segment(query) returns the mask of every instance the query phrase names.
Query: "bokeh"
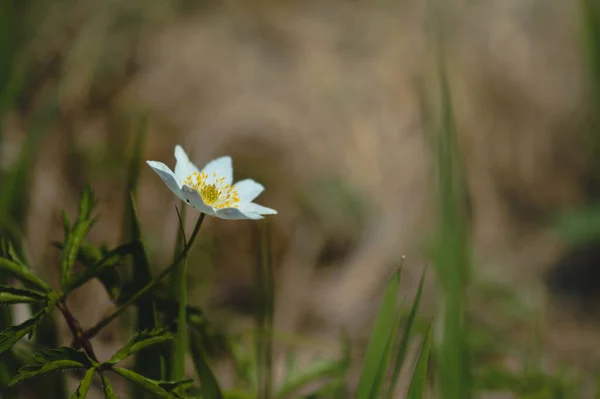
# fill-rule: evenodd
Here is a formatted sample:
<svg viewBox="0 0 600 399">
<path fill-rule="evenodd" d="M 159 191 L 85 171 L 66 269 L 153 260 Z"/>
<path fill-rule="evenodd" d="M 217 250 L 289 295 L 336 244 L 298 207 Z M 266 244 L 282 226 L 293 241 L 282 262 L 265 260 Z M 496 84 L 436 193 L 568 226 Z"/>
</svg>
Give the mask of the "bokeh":
<svg viewBox="0 0 600 399">
<path fill-rule="evenodd" d="M 279 379 L 286 349 L 293 348 L 303 363 L 319 357 L 337 357 L 342 330 L 352 343 L 354 361 L 347 382 L 351 393 L 360 372 L 360 360 L 388 279 L 402 262 L 401 294 L 414 299 L 423 270 L 428 270 L 414 334 L 425 335 L 429 322 L 444 309 L 443 274 L 433 267 L 428 245 L 438 223 L 434 127 L 440 98 L 438 60 L 444 54 L 458 150 L 466 190 L 464 222 L 468 230 L 470 263 L 468 291 L 469 347 L 475 389 L 479 398 L 592 398 L 595 393 L 600 359 L 599 295 L 600 181 L 600 21 L 597 1 L 517 0 L 494 2 L 456 0 L 204 1 L 180 0 L 3 0 L 0 4 L 0 208 L 3 233 L 20 241 L 36 272 L 58 285 L 58 251 L 51 243 L 63 238 L 62 210 L 74 215 L 81 190 L 89 184 L 98 196 L 98 220 L 88 238 L 96 245 L 119 246 L 127 197 L 128 164 L 133 153 L 174 166 L 173 148 L 180 143 L 198 166 L 224 154 L 233 157 L 235 180 L 251 177 L 267 187 L 256 202 L 279 211 L 270 219 L 275 287 L 275 327 L 274 378 Z M 256 223 L 208 218 L 189 259 L 188 303 L 203 309 L 216 337 L 246 337 L 262 294 L 256 279 Z M 154 272 L 158 273 L 172 257 L 177 236 L 177 199 L 143 161 L 135 203 Z M 99 281 L 94 280 L 74 292 L 68 303 L 84 328 L 90 328 L 115 306 Z M 131 315 L 127 315 L 94 338 L 100 357 L 110 356 L 130 335 Z M 217 377 L 225 387 L 233 384 L 235 374 L 215 338 L 209 349 Z M 57 317 L 57 336 L 62 345 L 71 342 L 68 327 Z M 190 207 L 185 218 L 190 230 L 198 213 Z M 405 397 L 406 381 L 400 381 L 397 397 Z M 22 320 L 27 309 L 18 307 L 14 318 Z M 69 386 L 76 386 L 77 376 L 69 376 Z M 103 397 L 99 389 L 88 397 Z"/>
</svg>

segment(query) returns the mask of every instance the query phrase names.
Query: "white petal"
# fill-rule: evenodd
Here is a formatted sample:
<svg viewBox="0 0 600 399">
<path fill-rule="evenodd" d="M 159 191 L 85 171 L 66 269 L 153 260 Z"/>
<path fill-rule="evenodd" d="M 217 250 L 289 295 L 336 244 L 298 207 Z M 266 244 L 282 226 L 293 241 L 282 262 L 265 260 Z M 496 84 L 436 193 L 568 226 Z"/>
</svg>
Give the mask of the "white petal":
<svg viewBox="0 0 600 399">
<path fill-rule="evenodd" d="M 147 164 L 160 176 L 163 181 L 171 190 L 176 196 L 182 200 L 185 200 L 181 188 L 181 183 L 180 183 L 171 169 L 161 162 L 155 161 L 147 161 Z"/>
<path fill-rule="evenodd" d="M 214 183 L 214 176 L 216 175 L 217 178 L 224 178 L 223 184 L 232 184 L 233 179 L 233 175 L 232 160 L 230 156 L 224 156 L 211 161 L 204 167 L 202 171 L 206 173 L 208 176 L 207 182 L 210 184 Z"/>
<path fill-rule="evenodd" d="M 265 187 L 251 179 L 245 179 L 235 184 L 235 187 L 238 193 L 241 202 L 251 202 L 261 194 Z"/>
<path fill-rule="evenodd" d="M 239 208 L 243 213 L 257 213 L 263 215 L 273 215 L 278 213 L 273 209 L 265 207 L 255 203 L 240 203 Z"/>
<path fill-rule="evenodd" d="M 183 185 L 182 192 L 184 201 L 199 211 L 208 215 L 214 216 L 215 212 L 214 212 L 213 208 L 205 204 L 197 191 L 192 189 L 185 185 Z"/>
<path fill-rule="evenodd" d="M 262 219 L 264 218 L 259 213 L 251 212 L 244 212 L 239 209 L 235 208 L 227 208 L 223 209 L 215 209 L 215 215 L 222 219 L 234 220 L 245 219 L 251 219 L 255 220 Z"/>
<path fill-rule="evenodd" d="M 194 173 L 194 172 L 199 173 L 198 168 L 190 161 L 188 156 L 181 146 L 177 145 L 174 152 L 176 160 L 175 171 L 175 175 L 180 182 L 184 182 L 186 178 Z"/>
</svg>

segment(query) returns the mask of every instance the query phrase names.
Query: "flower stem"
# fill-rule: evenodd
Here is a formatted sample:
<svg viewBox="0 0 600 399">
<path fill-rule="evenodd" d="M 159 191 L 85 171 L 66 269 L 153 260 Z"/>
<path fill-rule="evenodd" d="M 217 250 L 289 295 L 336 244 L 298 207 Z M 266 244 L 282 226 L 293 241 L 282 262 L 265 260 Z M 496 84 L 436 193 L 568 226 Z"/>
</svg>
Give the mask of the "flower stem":
<svg viewBox="0 0 600 399">
<path fill-rule="evenodd" d="M 151 290 L 168 275 L 175 271 L 180 261 L 186 257 L 197 235 L 205 217 L 205 213 L 201 213 L 197 221 L 194 229 L 189 241 L 188 241 L 183 250 L 175 260 L 165 270 L 136 293 L 125 302 L 117 307 L 114 312 L 99 322 L 93 327 L 88 330 L 82 335 L 82 339 L 90 339 L 96 335 L 97 335 L 100 330 L 105 327 L 113 321 L 127 308 Z"/>
</svg>

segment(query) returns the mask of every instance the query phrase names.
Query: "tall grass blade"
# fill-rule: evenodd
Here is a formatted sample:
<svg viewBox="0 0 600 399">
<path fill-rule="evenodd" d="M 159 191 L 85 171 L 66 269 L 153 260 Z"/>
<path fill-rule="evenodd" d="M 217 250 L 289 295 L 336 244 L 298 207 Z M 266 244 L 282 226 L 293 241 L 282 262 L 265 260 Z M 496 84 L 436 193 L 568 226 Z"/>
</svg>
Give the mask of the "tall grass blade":
<svg viewBox="0 0 600 399">
<path fill-rule="evenodd" d="M 437 230 L 432 255 L 441 292 L 442 313 L 438 319 L 439 339 L 436 346 L 435 356 L 438 373 L 439 393 L 442 398 L 455 399 L 455 398 L 468 399 L 472 398 L 469 352 L 468 348 L 467 307 L 468 270 L 469 266 L 467 219 L 466 210 L 466 193 L 456 137 L 454 118 L 442 46 L 441 34 L 437 41 L 440 46 L 438 65 L 440 88 L 440 117 L 433 135 L 436 151 L 436 172 Z"/>
<path fill-rule="evenodd" d="M 408 392 L 407 399 L 422 399 L 425 391 L 427 376 L 428 362 L 431 344 L 432 328 L 430 327 L 427 335 L 424 341 L 423 346 L 418 359 Z"/>
<path fill-rule="evenodd" d="M 600 4 L 594 0 L 581 0 L 581 9 L 584 51 L 587 62 L 589 86 L 589 108 L 590 124 L 587 143 L 588 155 L 590 163 L 590 168 L 592 172 L 591 180 L 591 193 L 594 201 L 600 200 L 600 118 L 598 113 L 600 109 Z"/>
<path fill-rule="evenodd" d="M 274 274 L 272 262 L 270 231 L 270 223 L 267 219 L 259 223 L 260 239 L 260 258 L 257 264 L 257 279 L 259 290 L 259 302 L 257 312 L 257 326 L 256 343 L 257 365 L 258 399 L 270 399 L 272 395 L 272 351 L 273 339 L 272 332 L 274 309 Z"/>
<path fill-rule="evenodd" d="M 137 190 L 147 125 L 147 115 L 144 111 L 137 121 L 138 125 L 136 126 L 132 156 L 129 163 L 126 184 L 126 206 L 123 224 L 123 234 L 124 242 L 138 241 L 142 243 L 140 227 L 135 204 L 135 197 Z M 136 357 L 134 371 L 151 379 L 160 380 L 164 373 L 164 360 L 161 355 L 161 348 L 153 347 L 139 352 Z M 135 251 L 131 260 L 131 267 L 124 270 L 131 270 L 129 284 L 134 293 L 152 281 L 152 276 L 146 252 L 143 244 Z M 151 330 L 159 326 L 155 302 L 151 297 L 145 297 L 138 302 L 137 315 L 135 326 L 136 330 Z M 133 385 L 133 397 L 142 399 L 148 397 L 139 387 Z"/>
<path fill-rule="evenodd" d="M 185 372 L 185 357 L 187 350 L 187 319 L 186 315 L 187 301 L 187 256 L 180 262 L 180 270 L 175 274 L 177 283 L 179 283 L 178 292 L 179 290 L 179 299 L 177 323 L 177 334 L 175 342 L 175 347 L 170 380 L 179 380 L 184 378 Z M 184 226 L 182 216 L 177 209 L 179 228 L 179 234 L 181 243 L 178 247 L 184 248 L 186 244 L 186 239 Z"/>
<path fill-rule="evenodd" d="M 223 399 L 223 394 L 217 380 L 208 363 L 206 355 L 202 346 L 201 340 L 198 334 L 192 331 L 189 337 L 190 349 L 195 369 L 201 386 L 201 390 L 204 398 Z"/>
<path fill-rule="evenodd" d="M 393 393 L 397 385 L 401 370 L 406 356 L 414 322 L 419 308 L 422 291 L 425 278 L 425 272 L 424 270 L 420 281 L 418 290 L 411 309 L 409 317 L 405 326 L 403 336 L 398 347 L 392 376 L 388 392 L 388 397 L 393 397 Z"/>
<path fill-rule="evenodd" d="M 356 394 L 356 398 L 361 399 L 374 398 L 374 392 L 378 390 L 377 386 L 380 380 L 380 366 L 386 356 L 390 338 L 395 327 L 397 316 L 396 307 L 400 284 L 400 271 L 398 270 L 393 275 L 388 283 L 379 309 L 366 351 Z"/>
</svg>

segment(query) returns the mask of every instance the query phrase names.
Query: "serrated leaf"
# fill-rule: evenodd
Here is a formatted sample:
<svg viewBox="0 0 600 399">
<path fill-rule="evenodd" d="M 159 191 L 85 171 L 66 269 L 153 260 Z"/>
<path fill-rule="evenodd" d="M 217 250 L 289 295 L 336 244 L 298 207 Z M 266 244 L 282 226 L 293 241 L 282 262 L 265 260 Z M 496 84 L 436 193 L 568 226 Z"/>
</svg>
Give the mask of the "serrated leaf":
<svg viewBox="0 0 600 399">
<path fill-rule="evenodd" d="M 358 385 L 356 397 L 361 398 L 372 398 L 373 392 L 377 389 L 379 369 L 382 361 L 386 355 L 386 350 L 388 342 L 395 325 L 396 319 L 396 304 L 400 283 L 400 272 L 396 271 L 387 286 L 376 318 L 375 325 L 371 334 L 362 366 L 362 370 Z"/>
<path fill-rule="evenodd" d="M 124 263 L 124 260 L 114 256 L 109 263 L 104 265 L 104 270 L 95 276 L 99 279 L 112 300 L 116 300 L 120 294 L 122 283 L 121 274 L 118 269 L 109 266 L 115 266 Z M 101 249 L 85 241 L 81 243 L 77 257 L 78 261 L 88 268 L 96 265 L 109 254 L 109 251 L 105 249 Z M 53 242 L 53 245 L 57 248 L 61 250 L 64 248 L 64 243 Z"/>
<path fill-rule="evenodd" d="M 33 358 L 38 362 L 45 363 L 57 360 L 70 360 L 79 362 L 83 364 L 87 367 L 90 367 L 94 365 L 94 363 L 84 351 L 78 350 L 71 347 L 62 347 L 55 349 L 51 349 L 44 351 L 40 351 L 33 354 Z"/>
<path fill-rule="evenodd" d="M 0 258 L 0 271 L 6 274 L 16 278 L 25 283 L 36 287 L 46 292 L 50 291 L 50 287 L 23 264 L 19 262 L 5 258 Z"/>
<path fill-rule="evenodd" d="M 91 367 L 92 363 L 85 353 L 69 347 L 37 352 L 33 356 L 36 363 L 32 365 L 28 365 L 21 368 L 18 374 L 13 379 L 9 385 L 13 385 L 30 378 L 51 372 L 61 370 L 66 370 Z"/>
<path fill-rule="evenodd" d="M 0 353 L 4 352 L 12 347 L 17 342 L 26 335 L 32 336 L 42 319 L 47 314 L 45 309 L 36 314 L 34 317 L 18 325 L 9 327 L 0 333 Z"/>
<path fill-rule="evenodd" d="M 204 398 L 223 399 L 223 394 L 217 380 L 208 363 L 199 338 L 196 333 L 191 333 L 189 338 L 190 349 L 193 361 L 201 386 L 202 393 Z"/>
<path fill-rule="evenodd" d="M 106 362 L 108 364 L 115 364 L 123 360 L 129 356 L 145 348 L 171 340 L 174 338 L 173 333 L 167 328 L 160 328 L 141 332 L 137 334 L 121 349 Z"/>
<path fill-rule="evenodd" d="M 424 341 L 411 382 L 408 393 L 407 399 L 422 399 L 426 384 L 427 371 L 429 355 L 431 344 L 432 329 L 430 326 L 427 336 Z"/>
<path fill-rule="evenodd" d="M 191 380 L 185 380 L 174 382 L 158 381 L 147 378 L 133 371 L 123 368 L 115 367 L 111 370 L 137 385 L 142 390 L 158 398 L 169 399 L 177 399 L 182 398 L 175 390 L 186 385 L 190 384 Z"/>
<path fill-rule="evenodd" d="M 25 303 L 38 303 L 46 301 L 48 299 L 46 295 L 33 290 L 18 288 L 2 285 L 0 285 L 0 304 L 6 305 L 10 304 Z"/>
<path fill-rule="evenodd" d="M 67 285 L 64 289 L 65 294 L 82 285 L 93 278 L 98 277 L 106 271 L 122 263 L 125 256 L 132 254 L 137 250 L 139 250 L 141 243 L 138 241 L 130 243 L 124 244 L 111 251 L 100 260 L 79 273 L 73 276 L 72 277 Z"/>
<path fill-rule="evenodd" d="M 93 381 L 94 373 L 95 375 L 96 369 L 94 368 L 89 368 L 86 372 L 82 380 L 76 390 L 71 397 L 71 399 L 84 399 L 86 398 Z"/>
<path fill-rule="evenodd" d="M 101 377 L 104 389 L 105 397 L 107 399 L 117 399 L 117 396 L 108 377 L 103 373 L 101 373 Z"/>
<path fill-rule="evenodd" d="M 72 229 L 69 229 L 65 238 L 64 248 L 61 254 L 60 267 L 61 265 L 61 287 L 63 290 L 68 287 L 68 284 L 71 278 L 71 271 L 80 247 L 81 243 L 87 234 L 95 220 L 90 219 L 91 213 L 96 203 L 91 189 L 87 186 L 80 196 L 78 217 Z"/>
</svg>

